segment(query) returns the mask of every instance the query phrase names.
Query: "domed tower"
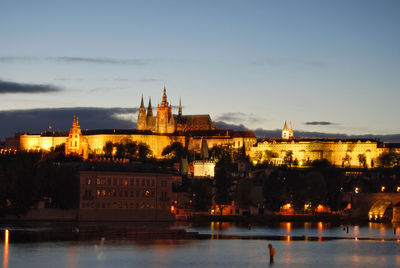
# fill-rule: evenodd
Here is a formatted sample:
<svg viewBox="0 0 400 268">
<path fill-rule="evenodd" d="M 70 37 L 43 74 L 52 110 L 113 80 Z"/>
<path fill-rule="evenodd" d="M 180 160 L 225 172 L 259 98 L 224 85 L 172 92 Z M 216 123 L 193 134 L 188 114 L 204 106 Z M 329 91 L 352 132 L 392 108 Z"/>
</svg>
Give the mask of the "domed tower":
<svg viewBox="0 0 400 268">
<path fill-rule="evenodd" d="M 145 106 L 144 108 L 143 95 L 141 99 L 141 104 L 139 109 L 139 113 L 137 123 L 137 130 L 146 130 L 147 126 L 146 113 Z"/>
</svg>

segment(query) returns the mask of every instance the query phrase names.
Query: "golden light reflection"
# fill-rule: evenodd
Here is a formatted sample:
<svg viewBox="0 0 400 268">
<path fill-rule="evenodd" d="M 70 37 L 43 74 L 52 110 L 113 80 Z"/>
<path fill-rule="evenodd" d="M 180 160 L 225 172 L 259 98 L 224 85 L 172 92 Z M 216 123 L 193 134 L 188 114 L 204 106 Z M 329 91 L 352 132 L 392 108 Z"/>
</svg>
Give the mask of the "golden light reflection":
<svg viewBox="0 0 400 268">
<path fill-rule="evenodd" d="M 286 223 L 285 224 L 285 228 L 287 233 L 291 233 L 291 224 L 292 223 L 288 222 Z"/>
<path fill-rule="evenodd" d="M 289 242 L 291 241 L 291 236 L 287 235 L 289 236 L 286 236 L 286 241 Z"/>
<path fill-rule="evenodd" d="M 3 264 L 3 268 L 8 268 L 9 254 L 9 231 L 7 228 L 5 231 L 4 248 Z"/>
<path fill-rule="evenodd" d="M 320 233 L 324 232 L 323 231 L 323 222 L 319 221 L 317 224 L 319 234 Z"/>
<path fill-rule="evenodd" d="M 318 237 L 318 242 L 322 242 L 323 241 L 321 236 Z"/>
</svg>

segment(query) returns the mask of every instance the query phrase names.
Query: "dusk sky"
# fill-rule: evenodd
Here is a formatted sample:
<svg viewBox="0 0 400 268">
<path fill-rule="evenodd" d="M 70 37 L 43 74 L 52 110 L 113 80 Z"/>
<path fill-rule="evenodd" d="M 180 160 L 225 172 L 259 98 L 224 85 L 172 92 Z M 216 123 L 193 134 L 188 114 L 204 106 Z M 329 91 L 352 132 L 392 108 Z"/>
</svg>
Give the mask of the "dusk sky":
<svg viewBox="0 0 400 268">
<path fill-rule="evenodd" d="M 250 129 L 261 128 L 267 130 L 281 129 L 285 120 L 292 121 L 295 130 L 314 132 L 356 134 L 399 134 L 400 66 L 400 1 L 337 0 L 333 1 L 122 1 L 0 1 L 0 116 L 2 123 L 1 139 L 15 131 L 28 130 L 26 120 L 39 127 L 51 125 L 61 130 L 66 127 L 55 118 L 30 116 L 39 112 L 57 115 L 54 111 L 66 111 L 73 114 L 92 106 L 92 112 L 105 111 L 120 120 L 131 120 L 132 129 L 136 127 L 136 111 L 143 93 L 147 107 L 148 97 L 152 98 L 153 107 L 160 103 L 164 82 L 167 88 L 168 100 L 176 107 L 181 96 L 184 114 L 210 114 L 213 120 L 236 125 L 242 124 Z M 97 126 L 101 127 L 101 115 L 91 119 L 79 114 L 84 129 L 86 122 L 97 120 Z M 68 127 L 73 122 L 68 113 Z"/>
</svg>

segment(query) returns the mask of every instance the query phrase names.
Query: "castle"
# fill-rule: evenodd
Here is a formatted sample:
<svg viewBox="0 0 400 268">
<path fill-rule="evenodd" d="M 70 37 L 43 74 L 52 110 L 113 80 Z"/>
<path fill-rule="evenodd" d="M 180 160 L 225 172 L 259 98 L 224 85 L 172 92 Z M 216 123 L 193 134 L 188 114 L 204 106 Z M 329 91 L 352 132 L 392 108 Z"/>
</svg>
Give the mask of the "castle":
<svg viewBox="0 0 400 268">
<path fill-rule="evenodd" d="M 46 132 L 38 134 L 23 134 L 16 137 L 11 143 L 18 144 L 18 149 L 22 150 L 49 151 L 65 143 L 65 154 L 77 154 L 86 159 L 91 155 L 104 155 L 104 148 L 107 142 L 117 143 L 132 142 L 145 143 L 151 151 L 151 157 L 163 159 L 162 151 L 168 146 L 175 142 L 180 142 L 186 149 L 200 153 L 204 141 L 209 149 L 217 146 L 225 146 L 232 150 L 243 150 L 254 164 L 269 162 L 278 165 L 283 164 L 289 157 L 294 165 L 305 166 L 315 160 L 327 159 L 333 165 L 345 167 L 374 167 L 380 155 L 390 152 L 400 153 L 400 148 L 372 139 L 319 139 L 295 138 L 292 124 L 285 122 L 280 139 L 265 139 L 258 141 L 253 132 L 249 131 L 238 131 L 219 129 L 215 127 L 209 115 L 183 115 L 181 100 L 179 103 L 177 115 L 172 113 L 172 106 L 167 100 L 166 89 L 164 85 L 161 103 L 157 105 L 157 111 L 154 117 L 150 98 L 147 110 L 145 109 L 142 96 L 137 122 L 137 129 L 110 129 L 81 131 L 78 118 L 73 119 L 72 127 L 68 133 L 58 132 Z"/>
<path fill-rule="evenodd" d="M 371 168 L 377 165 L 377 159 L 381 154 L 389 152 L 394 149 L 398 153 L 398 148 L 391 148 L 382 142 L 372 139 L 312 139 L 302 138 L 298 139 L 294 137 L 294 134 L 291 123 L 288 128 L 286 121 L 282 130 L 282 139 L 264 139 L 258 142 L 255 146 L 251 148 L 250 159 L 255 163 L 260 163 L 269 162 L 278 165 L 284 164 L 285 157 L 291 156 L 292 162 L 299 166 L 307 166 L 311 161 L 326 159 L 333 165 L 345 167 L 364 167 Z"/>
<path fill-rule="evenodd" d="M 213 124 L 209 115 L 182 115 L 182 105 L 180 100 L 177 116 L 172 114 L 172 104 L 168 104 L 165 85 L 163 91 L 162 102 L 157 107 L 157 113 L 154 117 L 150 98 L 149 101 L 147 112 L 144 106 L 143 98 L 142 96 L 137 123 L 137 130 L 148 130 L 154 133 L 163 134 L 167 133 L 169 134 L 177 132 L 185 132 L 197 130 L 215 130 L 214 124 Z"/>
<path fill-rule="evenodd" d="M 216 129 L 209 115 L 182 115 L 182 106 L 180 101 L 178 112 L 176 115 L 172 114 L 172 105 L 168 103 L 165 86 L 164 85 L 162 100 L 158 106 L 156 116 L 153 116 L 151 101 L 149 99 L 149 105 L 146 112 L 142 98 L 137 121 L 137 129 L 114 129 L 92 130 L 82 131 L 79 124 L 78 118 L 74 118 L 72 125 L 69 133 L 59 132 L 45 132 L 38 134 L 30 134 L 26 133 L 16 137 L 17 141 L 12 141 L 18 144 L 18 149 L 29 151 L 49 151 L 61 145 L 65 144 L 65 154 L 79 154 L 86 160 L 90 154 L 103 156 L 105 144 L 109 142 L 118 143 L 130 142 L 145 143 L 151 151 L 151 157 L 162 159 L 162 151 L 168 146 L 175 142 L 179 142 L 189 150 L 200 153 L 202 140 L 206 141 L 209 148 L 216 146 L 225 146 L 235 150 L 243 149 L 248 153 L 257 140 L 253 133 L 249 131 L 239 131 Z"/>
</svg>

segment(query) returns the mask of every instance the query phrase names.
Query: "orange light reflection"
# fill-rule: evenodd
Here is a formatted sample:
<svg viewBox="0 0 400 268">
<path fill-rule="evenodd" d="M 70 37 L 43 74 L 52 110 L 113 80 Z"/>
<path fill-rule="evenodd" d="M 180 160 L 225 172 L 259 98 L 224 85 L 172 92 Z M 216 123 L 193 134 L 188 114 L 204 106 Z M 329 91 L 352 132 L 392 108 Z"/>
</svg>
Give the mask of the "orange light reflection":
<svg viewBox="0 0 400 268">
<path fill-rule="evenodd" d="M 9 254 L 9 231 L 7 228 L 5 231 L 4 249 L 3 268 L 8 268 Z"/>
</svg>

